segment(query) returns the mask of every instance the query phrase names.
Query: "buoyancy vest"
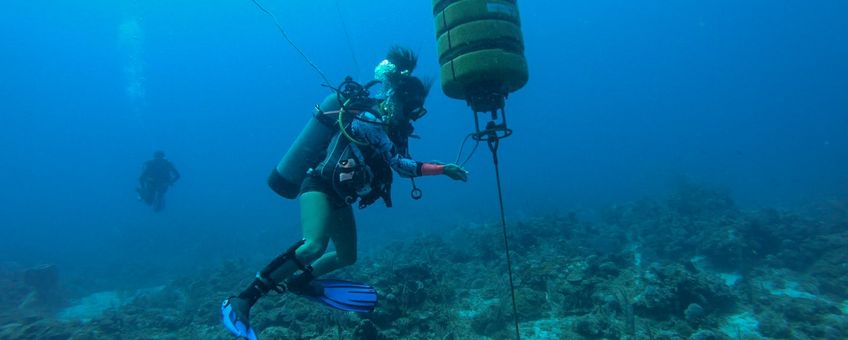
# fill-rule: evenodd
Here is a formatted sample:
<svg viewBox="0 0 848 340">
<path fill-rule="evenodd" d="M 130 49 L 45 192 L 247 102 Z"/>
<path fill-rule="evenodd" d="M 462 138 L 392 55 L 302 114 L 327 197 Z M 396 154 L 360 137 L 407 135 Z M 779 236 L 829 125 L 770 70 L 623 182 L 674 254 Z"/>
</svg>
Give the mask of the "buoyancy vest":
<svg viewBox="0 0 848 340">
<path fill-rule="evenodd" d="M 391 184 L 393 180 L 393 173 L 388 159 L 368 145 L 357 145 L 342 133 L 339 124 L 334 124 L 338 130 L 331 140 L 326 150 L 326 156 L 319 164 L 309 171 L 310 176 L 319 176 L 329 182 L 334 190 L 346 203 L 351 204 L 357 201 L 360 209 L 372 204 L 378 199 L 382 198 L 387 207 L 392 207 L 391 194 Z M 350 122 L 345 122 L 344 126 L 349 129 Z"/>
</svg>

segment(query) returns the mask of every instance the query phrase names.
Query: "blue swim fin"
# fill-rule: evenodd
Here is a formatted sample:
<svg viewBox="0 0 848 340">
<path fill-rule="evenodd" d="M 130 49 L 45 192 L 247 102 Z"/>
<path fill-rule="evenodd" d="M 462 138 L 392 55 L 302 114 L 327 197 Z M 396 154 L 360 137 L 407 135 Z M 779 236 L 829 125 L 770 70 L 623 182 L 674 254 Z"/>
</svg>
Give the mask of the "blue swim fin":
<svg viewBox="0 0 848 340">
<path fill-rule="evenodd" d="M 246 310 L 244 300 L 234 297 L 224 300 L 221 308 L 222 314 L 222 321 L 226 329 L 231 333 L 240 339 L 253 340 L 257 340 L 257 337 L 252 327 L 250 327 L 248 318 L 249 308 L 248 306 Z"/>
<path fill-rule="evenodd" d="M 300 284 L 289 284 L 289 290 L 294 293 L 322 303 L 332 308 L 344 311 L 350 311 L 360 313 L 367 313 L 373 311 L 377 304 L 378 298 L 374 288 L 366 284 L 342 280 L 332 279 L 317 279 L 315 280 L 309 280 Z"/>
</svg>

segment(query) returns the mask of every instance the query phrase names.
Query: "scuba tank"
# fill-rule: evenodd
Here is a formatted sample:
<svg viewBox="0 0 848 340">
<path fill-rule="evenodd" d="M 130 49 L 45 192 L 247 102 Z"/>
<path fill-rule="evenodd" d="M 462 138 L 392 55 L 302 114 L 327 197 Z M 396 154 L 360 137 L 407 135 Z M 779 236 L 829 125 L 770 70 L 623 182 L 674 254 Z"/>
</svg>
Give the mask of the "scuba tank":
<svg viewBox="0 0 848 340">
<path fill-rule="evenodd" d="M 339 110 L 341 106 L 338 99 L 337 94 L 331 94 L 314 110 L 313 114 L 294 142 L 268 178 L 268 184 L 274 192 L 285 198 L 293 199 L 297 197 L 300 191 L 301 184 L 307 175 L 307 170 L 322 160 L 327 145 L 338 129 L 330 120 L 322 118 L 321 111 Z"/>
<path fill-rule="evenodd" d="M 294 199 L 298 196 L 303 181 L 308 175 L 308 170 L 314 167 L 323 160 L 326 154 L 326 149 L 332 139 L 340 130 L 339 125 L 342 120 L 340 116 L 344 110 L 368 110 L 377 101 L 369 96 L 368 88 L 380 82 L 376 81 L 370 82 L 364 86 L 357 83 L 347 76 L 338 88 L 333 88 L 334 93 L 326 97 L 321 104 L 316 106 L 312 116 L 289 149 L 268 178 L 268 184 L 273 191 L 284 198 Z"/>
<path fill-rule="evenodd" d="M 524 46 L 516 0 L 433 0 L 433 11 L 439 56 L 441 85 L 444 93 L 451 98 L 467 100 L 475 111 L 491 111 L 498 103 L 484 105 L 483 101 L 478 101 L 473 97 L 495 93 L 504 97 L 509 93 L 516 91 L 525 85 L 528 80 L 527 62 L 524 56 Z"/>
</svg>

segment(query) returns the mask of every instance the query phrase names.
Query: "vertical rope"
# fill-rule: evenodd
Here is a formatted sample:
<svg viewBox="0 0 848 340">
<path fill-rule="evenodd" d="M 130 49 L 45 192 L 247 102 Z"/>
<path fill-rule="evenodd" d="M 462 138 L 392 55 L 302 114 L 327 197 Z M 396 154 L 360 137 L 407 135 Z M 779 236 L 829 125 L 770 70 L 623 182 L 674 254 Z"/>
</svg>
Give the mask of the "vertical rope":
<svg viewBox="0 0 848 340">
<path fill-rule="evenodd" d="M 512 265 L 506 226 L 501 183 L 499 171 L 499 163 L 497 153 L 499 139 L 496 138 L 488 140 L 489 147 L 492 152 L 497 184 L 501 223 L 507 261 L 509 281 L 512 303 L 516 339 L 520 339 L 520 335 L 516 302 L 515 297 L 515 289 L 513 279 Z"/>
</svg>

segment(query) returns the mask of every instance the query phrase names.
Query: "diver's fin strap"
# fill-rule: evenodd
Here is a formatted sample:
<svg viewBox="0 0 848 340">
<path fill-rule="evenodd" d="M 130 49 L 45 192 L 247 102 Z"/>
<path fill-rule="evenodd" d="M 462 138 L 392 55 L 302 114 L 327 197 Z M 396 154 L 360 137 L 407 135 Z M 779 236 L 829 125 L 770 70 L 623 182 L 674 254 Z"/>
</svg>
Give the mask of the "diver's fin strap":
<svg viewBox="0 0 848 340">
<path fill-rule="evenodd" d="M 298 268 L 305 272 L 312 272 L 313 268 L 310 264 L 305 264 L 294 256 L 294 253 L 292 253 L 291 259 L 297 264 Z"/>
<path fill-rule="evenodd" d="M 265 293 L 272 290 L 282 294 L 286 290 L 285 286 L 270 279 L 271 274 L 289 260 L 293 261 L 298 267 L 301 270 L 305 272 L 311 272 L 313 269 L 311 265 L 305 264 L 295 256 L 295 251 L 307 241 L 305 239 L 301 239 L 280 255 L 273 260 L 260 271 L 256 275 L 256 279 L 265 287 L 258 287 Z"/>
<path fill-rule="evenodd" d="M 286 287 L 293 293 L 301 295 L 308 290 L 309 284 L 314 278 L 311 272 L 303 272 L 292 276 L 286 283 Z"/>
<path fill-rule="evenodd" d="M 263 296 L 272 290 L 276 292 L 281 294 L 285 292 L 285 287 L 273 281 L 269 278 L 262 275 L 261 272 L 257 272 L 255 279 L 255 285 L 257 289 L 259 289 Z"/>
</svg>

